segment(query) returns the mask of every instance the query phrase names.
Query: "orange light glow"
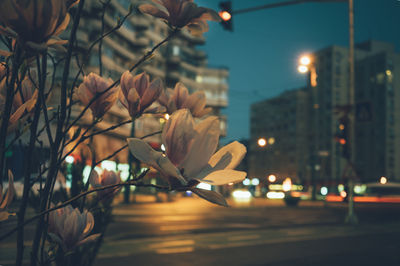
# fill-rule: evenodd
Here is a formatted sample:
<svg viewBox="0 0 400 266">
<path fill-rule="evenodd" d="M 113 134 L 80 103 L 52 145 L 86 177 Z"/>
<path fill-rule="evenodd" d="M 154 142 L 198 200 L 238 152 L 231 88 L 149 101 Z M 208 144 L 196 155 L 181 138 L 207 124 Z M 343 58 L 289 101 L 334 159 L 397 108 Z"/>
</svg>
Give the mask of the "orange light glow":
<svg viewBox="0 0 400 266">
<path fill-rule="evenodd" d="M 306 55 L 305 55 L 301 57 L 299 61 L 301 65 L 303 65 L 307 66 L 311 64 L 311 60 L 310 56 Z"/>
<path fill-rule="evenodd" d="M 339 140 L 339 142 L 341 145 L 345 145 L 346 144 L 346 140 L 342 138 Z"/>
<path fill-rule="evenodd" d="M 269 175 L 268 177 L 268 181 L 272 183 L 276 181 L 276 176 L 274 175 Z"/>
<path fill-rule="evenodd" d="M 229 21 L 232 17 L 232 16 L 229 12 L 225 11 L 221 11 L 219 12 L 219 16 L 220 16 L 222 20 L 227 21 Z"/>
<path fill-rule="evenodd" d="M 340 194 L 341 197 L 344 198 L 347 196 L 347 192 L 345 191 L 341 191 Z"/>
<path fill-rule="evenodd" d="M 265 138 L 259 138 L 257 142 L 260 147 L 262 147 L 266 146 L 267 142 Z"/>
</svg>

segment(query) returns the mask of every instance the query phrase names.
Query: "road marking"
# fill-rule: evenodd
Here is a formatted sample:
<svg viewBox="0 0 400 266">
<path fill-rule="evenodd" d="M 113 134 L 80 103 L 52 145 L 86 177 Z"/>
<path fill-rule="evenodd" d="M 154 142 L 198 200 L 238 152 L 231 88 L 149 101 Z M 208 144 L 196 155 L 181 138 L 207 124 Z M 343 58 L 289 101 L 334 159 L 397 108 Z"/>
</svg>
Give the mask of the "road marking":
<svg viewBox="0 0 400 266">
<path fill-rule="evenodd" d="M 192 252 L 194 251 L 194 247 L 182 247 L 178 248 L 172 248 L 158 249 L 157 248 L 156 253 L 161 254 L 166 254 L 181 253 L 185 253 Z"/>
<path fill-rule="evenodd" d="M 155 249 L 165 248 L 170 247 L 174 247 L 183 246 L 194 245 L 196 241 L 189 239 L 186 240 L 180 240 L 170 241 L 166 241 L 159 243 L 152 244 L 148 245 L 148 248 Z"/>
<path fill-rule="evenodd" d="M 209 225 L 193 224 L 189 224 L 185 225 L 170 225 L 160 226 L 160 230 L 163 231 L 178 231 L 191 230 L 195 229 L 210 228 L 210 226 Z"/>
<path fill-rule="evenodd" d="M 188 216 L 184 216 L 177 215 L 173 216 L 163 216 L 158 220 L 169 221 L 188 221 L 199 220 L 203 217 L 196 215 Z"/>
<path fill-rule="evenodd" d="M 234 228 L 260 228 L 260 225 L 255 224 L 251 224 L 237 223 L 233 223 L 231 224 L 226 224 L 225 227 Z"/>
<path fill-rule="evenodd" d="M 228 237 L 228 241 L 234 241 L 251 240 L 260 238 L 260 235 L 238 235 L 240 236 L 236 236 Z"/>
</svg>

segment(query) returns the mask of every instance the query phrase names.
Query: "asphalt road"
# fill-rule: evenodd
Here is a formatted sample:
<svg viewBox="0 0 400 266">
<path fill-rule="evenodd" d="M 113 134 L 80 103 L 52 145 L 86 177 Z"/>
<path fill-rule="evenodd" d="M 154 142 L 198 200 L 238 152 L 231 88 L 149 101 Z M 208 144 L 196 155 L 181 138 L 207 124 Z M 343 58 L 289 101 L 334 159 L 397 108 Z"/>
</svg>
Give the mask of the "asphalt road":
<svg viewBox="0 0 400 266">
<path fill-rule="evenodd" d="M 296 207 L 287 207 L 280 201 L 257 199 L 250 203 L 237 203 L 230 201 L 231 208 L 218 207 L 200 199 L 192 198 L 180 198 L 173 202 L 159 203 L 138 203 L 126 205 L 117 204 L 114 209 L 114 222 L 109 226 L 104 243 L 95 264 L 99 266 L 114 264 L 118 265 L 167 265 L 272 265 L 276 266 L 295 265 L 400 265 L 400 204 L 356 204 L 356 212 L 360 223 L 356 226 L 345 225 L 344 221 L 348 207 L 343 203 L 328 204 L 305 201 Z M 0 265 L 13 265 L 12 261 L 15 244 L 14 236 L 0 243 Z M 26 243 L 29 247 L 33 227 L 28 227 L 26 231 L 28 237 Z M 8 227 L 3 225 L 0 232 Z"/>
<path fill-rule="evenodd" d="M 99 266 L 108 265 L 117 260 L 120 265 L 144 265 L 294 265 L 400 265 L 400 205 L 360 204 L 356 206 L 356 212 L 360 223 L 356 227 L 343 224 L 347 211 L 347 204 L 325 204 L 321 202 L 303 202 L 297 207 L 286 207 L 282 202 L 259 199 L 254 202 L 237 204 L 231 200 L 231 208 L 222 208 L 197 199 L 188 199 L 184 198 L 172 203 L 122 205 L 115 209 L 115 222 L 109 228 L 105 242 L 96 262 Z"/>
</svg>

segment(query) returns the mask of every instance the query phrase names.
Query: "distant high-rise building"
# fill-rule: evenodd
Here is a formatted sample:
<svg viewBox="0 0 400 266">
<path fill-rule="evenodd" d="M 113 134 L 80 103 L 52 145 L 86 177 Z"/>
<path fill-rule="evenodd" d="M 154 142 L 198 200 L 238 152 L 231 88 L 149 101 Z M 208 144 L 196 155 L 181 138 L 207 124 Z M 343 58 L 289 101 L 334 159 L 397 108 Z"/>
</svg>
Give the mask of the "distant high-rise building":
<svg viewBox="0 0 400 266">
<path fill-rule="evenodd" d="M 307 128 L 308 114 L 307 116 L 308 98 L 307 89 L 304 88 L 283 93 L 277 97 L 256 103 L 251 106 L 249 156 L 248 160 L 249 168 L 249 177 L 253 178 L 256 177 L 262 180 L 272 173 L 281 181 L 287 177 L 302 180 L 307 175 L 306 163 L 308 158 L 307 145 L 308 141 Z"/>
<path fill-rule="evenodd" d="M 250 175 L 258 176 L 268 174 L 264 171 L 275 171 L 283 176 L 290 175 L 309 183 L 332 185 L 346 181 L 347 162 L 344 157 L 342 145 L 337 140 L 341 122 L 349 98 L 348 71 L 348 47 L 331 46 L 311 54 L 311 63 L 307 88 L 290 91 L 272 99 L 253 104 L 251 110 L 251 152 L 255 154 L 250 159 Z M 400 180 L 400 167 L 396 162 L 400 160 L 400 55 L 395 52 L 392 44 L 375 41 L 368 41 L 356 45 L 355 54 L 355 101 L 354 112 L 355 116 L 354 139 L 349 138 L 351 145 L 350 154 L 361 182 L 376 182 L 382 175 L 392 180 Z M 284 144 L 261 148 L 256 143 L 257 138 L 271 134 L 277 127 L 279 131 L 273 135 L 285 140 Z M 294 101 L 298 107 L 305 105 L 304 112 L 292 113 Z M 300 121 L 292 119 L 304 119 Z"/>
<path fill-rule="evenodd" d="M 385 176 L 391 181 L 400 181 L 400 166 L 398 162 L 400 161 L 400 54 L 395 52 L 394 45 L 388 43 L 376 42 L 367 42 L 357 46 L 358 49 L 365 51 L 369 55 L 356 62 L 356 90 L 355 99 L 356 103 L 355 148 L 355 164 L 361 179 L 367 181 L 375 182 L 379 180 L 381 176 Z"/>
</svg>

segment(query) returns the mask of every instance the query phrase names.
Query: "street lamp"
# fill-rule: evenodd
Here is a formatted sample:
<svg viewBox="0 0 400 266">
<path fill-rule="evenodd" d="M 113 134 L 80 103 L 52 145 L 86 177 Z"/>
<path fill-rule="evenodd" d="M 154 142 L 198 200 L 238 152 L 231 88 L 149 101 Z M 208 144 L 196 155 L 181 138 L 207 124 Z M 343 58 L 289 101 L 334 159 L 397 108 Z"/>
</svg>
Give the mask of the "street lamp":
<svg viewBox="0 0 400 266">
<path fill-rule="evenodd" d="M 261 147 L 265 147 L 267 144 L 267 140 L 264 138 L 259 138 L 257 142 L 258 146 Z"/>
<path fill-rule="evenodd" d="M 297 68 L 300 73 L 304 74 L 309 72 L 309 80 L 310 84 L 312 87 L 316 87 L 317 85 L 317 74 L 314 59 L 311 55 L 304 55 L 299 58 L 299 63 L 298 68 Z"/>
<path fill-rule="evenodd" d="M 276 176 L 272 174 L 268 176 L 268 181 L 272 183 L 276 181 Z"/>
</svg>

